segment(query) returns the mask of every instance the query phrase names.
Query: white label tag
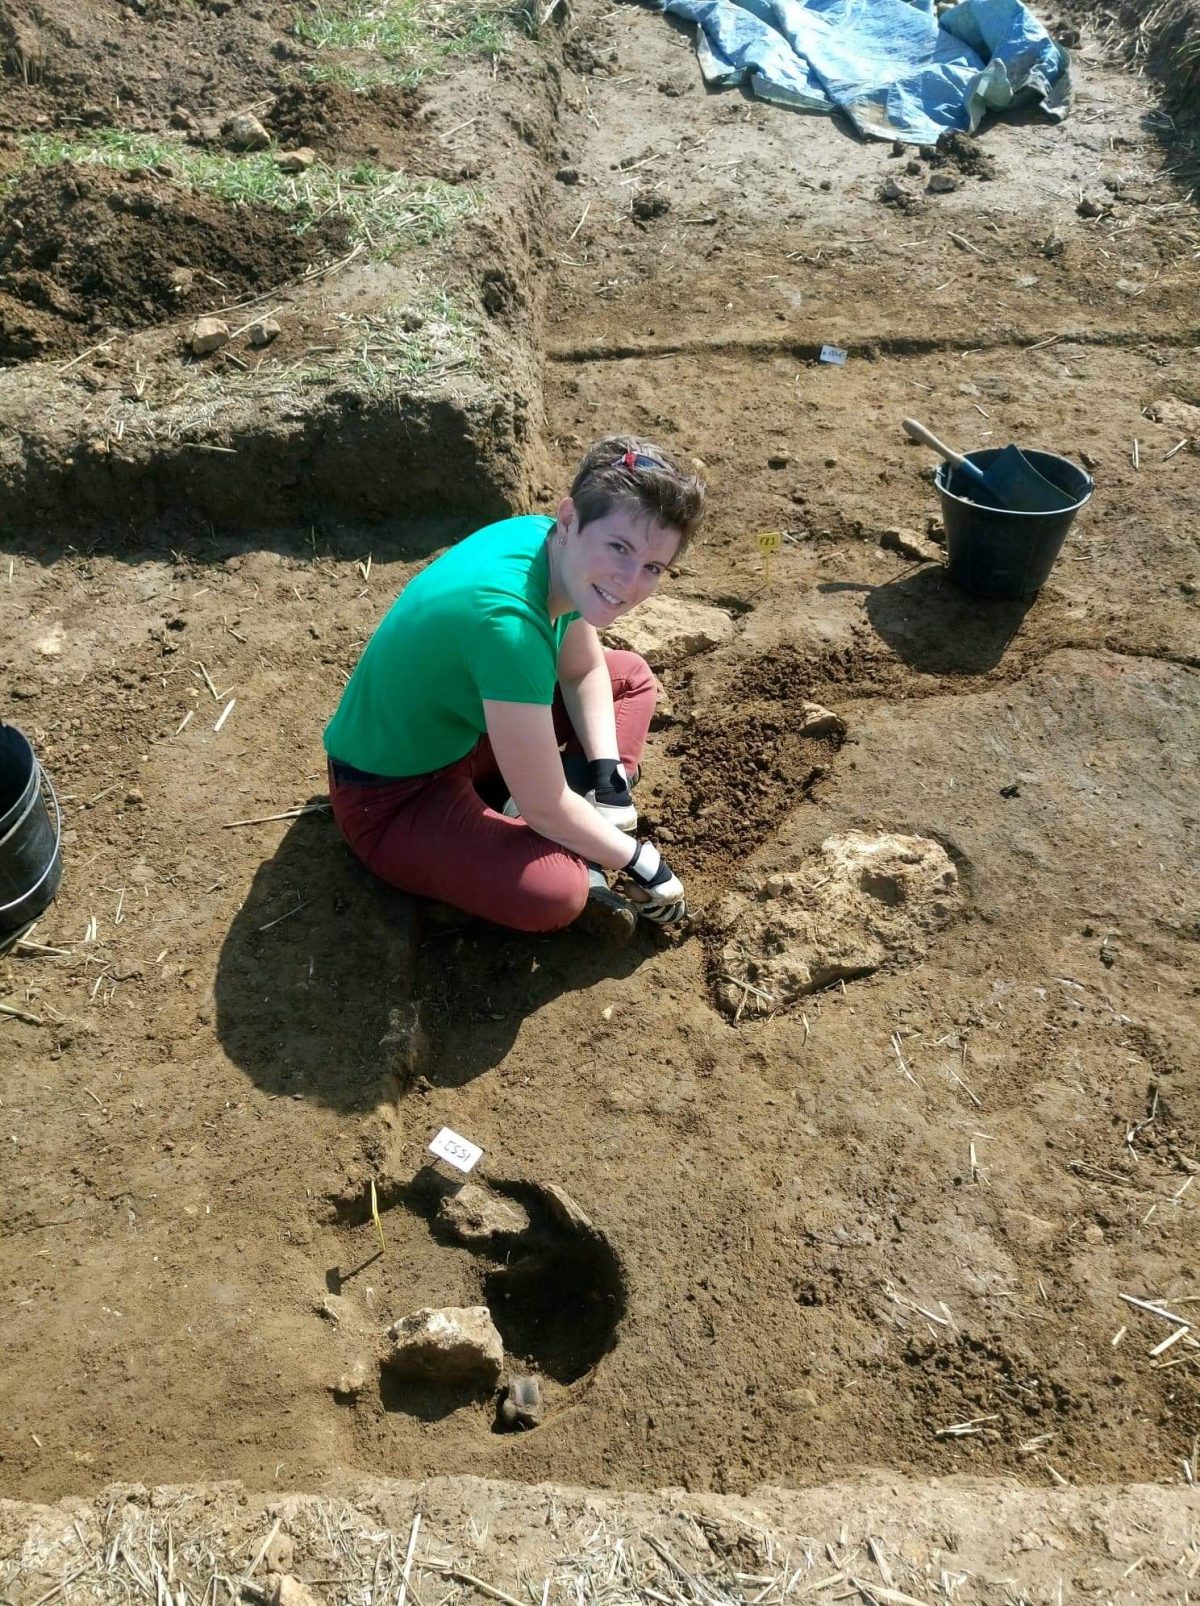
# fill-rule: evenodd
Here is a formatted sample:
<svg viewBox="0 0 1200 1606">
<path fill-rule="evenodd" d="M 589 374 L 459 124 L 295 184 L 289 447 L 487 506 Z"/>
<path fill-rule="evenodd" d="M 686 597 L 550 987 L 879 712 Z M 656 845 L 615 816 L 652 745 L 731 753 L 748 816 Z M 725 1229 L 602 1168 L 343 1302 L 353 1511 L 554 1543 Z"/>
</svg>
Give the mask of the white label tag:
<svg viewBox="0 0 1200 1606">
<path fill-rule="evenodd" d="M 819 360 L 823 363 L 838 365 L 843 365 L 847 362 L 849 353 L 847 349 L 829 345 L 823 345 L 819 355 Z"/>
<path fill-rule="evenodd" d="M 483 1155 L 483 1149 L 450 1129 L 443 1127 L 429 1145 L 430 1152 L 465 1173 L 470 1172 Z"/>
</svg>

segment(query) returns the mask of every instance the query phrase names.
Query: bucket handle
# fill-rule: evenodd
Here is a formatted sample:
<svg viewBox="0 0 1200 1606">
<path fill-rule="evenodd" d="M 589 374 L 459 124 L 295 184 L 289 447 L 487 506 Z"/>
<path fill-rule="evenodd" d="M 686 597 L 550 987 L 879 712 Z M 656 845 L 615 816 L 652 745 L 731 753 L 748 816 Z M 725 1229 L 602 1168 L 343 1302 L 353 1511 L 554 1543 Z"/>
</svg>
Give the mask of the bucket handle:
<svg viewBox="0 0 1200 1606">
<path fill-rule="evenodd" d="M 17 898 L 0 906 L 0 916 L 5 911 L 23 902 L 38 890 L 49 876 L 60 853 L 62 840 L 62 819 L 61 810 L 54 786 L 48 774 L 35 757 L 35 761 L 38 765 L 39 778 L 48 790 L 54 806 L 55 818 L 55 847 L 46 867 L 34 884 Z"/>
</svg>

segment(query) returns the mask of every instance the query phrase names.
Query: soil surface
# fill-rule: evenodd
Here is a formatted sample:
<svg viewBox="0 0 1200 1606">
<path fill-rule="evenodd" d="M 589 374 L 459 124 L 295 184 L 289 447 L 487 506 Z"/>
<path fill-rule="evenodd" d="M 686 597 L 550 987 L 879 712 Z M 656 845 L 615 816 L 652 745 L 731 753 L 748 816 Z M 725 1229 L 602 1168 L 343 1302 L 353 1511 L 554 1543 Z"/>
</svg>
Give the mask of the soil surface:
<svg viewBox="0 0 1200 1606">
<path fill-rule="evenodd" d="M 959 158 L 955 191 L 928 191 L 929 161 L 733 94 L 706 94 L 685 32 L 649 10 L 582 8 L 493 79 L 484 67 L 429 93 L 443 138 L 488 196 L 462 256 L 438 247 L 418 271 L 461 273 L 489 330 L 487 386 L 372 402 L 346 380 L 298 425 L 293 394 L 230 403 L 181 370 L 177 329 L 146 328 L 115 348 L 96 392 L 34 363 L 0 376 L 10 494 L 42 499 L 2 569 L 4 709 L 33 739 L 63 802 L 66 879 L 29 952 L 2 960 L 4 1108 L 1 1493 L 29 1500 L 90 1493 L 107 1482 L 237 1477 L 258 1488 L 325 1488 L 334 1471 L 420 1478 L 464 1470 L 515 1481 L 734 1492 L 822 1483 L 883 1467 L 917 1478 L 1010 1476 L 1037 1487 L 1193 1480 L 1200 1413 L 1189 1311 L 1198 1297 L 1196 745 L 1200 738 L 1200 453 L 1147 410 L 1164 395 L 1199 404 L 1197 214 L 1174 183 L 1149 88 L 1082 43 L 1076 113 L 1064 125 L 1000 121 L 979 136 L 996 173 Z M 653 736 L 638 806 L 687 883 L 696 918 L 683 940 L 611 953 L 572 933 L 536 939 L 427 920 L 352 865 L 324 812 L 320 732 L 372 627 L 419 565 L 523 487 L 552 508 L 584 445 L 611 428 L 638 430 L 706 465 L 711 523 L 664 589 L 734 618 L 728 641 L 661 670 L 669 707 Z M 823 842 L 857 831 L 929 838 L 956 869 L 955 908 L 871 974 L 780 1006 L 732 963 L 746 907 L 773 878 L 809 875 Z M 1097 485 L 1036 601 L 985 602 L 948 580 L 927 459 L 898 428 L 915 413 L 962 448 L 1021 441 L 1088 463 Z M 387 1324 L 423 1306 L 490 1305 L 513 1366 L 543 1379 L 546 1420 L 530 1433 L 499 1433 L 494 1398 L 394 1389 L 378 1367 Z M 449 1239 L 436 1211 L 449 1182 L 426 1151 L 442 1124 L 483 1145 L 482 1177 L 518 1202 L 557 1184 L 575 1205 L 516 1253 Z M 416 286 L 418 268 L 353 265 L 305 301 L 300 331 L 356 315 Z M 255 57 L 202 110 L 265 91 L 275 67 Z M 146 435 L 129 455 L 125 388 L 146 374 Z M 397 124 L 366 100 L 353 139 L 382 147 Z M 846 736 L 805 734 L 807 700 L 838 714 Z M 20 116 L 48 115 L 47 80 L 15 91 Z M 195 8 L 148 8 L 154 26 L 200 26 Z M 267 6 L 242 44 L 283 37 Z M 84 418 L 109 445 L 73 455 Z M 781 532 L 768 574 L 757 537 Z M 879 198 L 894 175 L 912 204 Z"/>
<path fill-rule="evenodd" d="M 406 1579 L 410 1596 L 448 1606 L 487 1598 L 573 1600 L 608 1593 L 649 1606 L 686 1590 L 721 1601 L 838 1597 L 871 1599 L 1049 1606 L 1060 1599 L 1102 1599 L 1120 1606 L 1181 1600 L 1200 1554 L 1200 1496 L 1188 1488 L 1029 1490 L 1010 1480 L 953 1479 L 917 1485 L 896 1477 L 865 1479 L 800 1493 L 765 1488 L 744 1499 L 671 1491 L 613 1496 L 553 1484 L 532 1488 L 461 1475 L 410 1483 L 361 1478 L 340 1483 L 332 1496 L 250 1493 L 230 1481 L 199 1487 L 113 1486 L 92 1500 L 70 1499 L 49 1507 L 0 1500 L 1 1581 L 12 1606 L 31 1606 L 51 1590 L 91 1602 L 128 1600 L 149 1575 L 198 1600 L 216 1577 L 221 1591 L 249 1579 L 241 1598 L 253 1600 L 280 1569 L 329 1606 L 357 1606 L 364 1600 L 394 1599 Z"/>
</svg>

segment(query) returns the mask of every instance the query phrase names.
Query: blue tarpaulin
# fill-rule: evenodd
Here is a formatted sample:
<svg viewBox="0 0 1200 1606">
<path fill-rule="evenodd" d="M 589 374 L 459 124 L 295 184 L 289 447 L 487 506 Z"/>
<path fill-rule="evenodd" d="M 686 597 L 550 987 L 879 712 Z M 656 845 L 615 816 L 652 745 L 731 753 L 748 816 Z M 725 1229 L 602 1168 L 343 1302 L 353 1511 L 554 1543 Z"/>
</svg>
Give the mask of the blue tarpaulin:
<svg viewBox="0 0 1200 1606">
<path fill-rule="evenodd" d="M 931 0 L 686 0 L 660 0 L 665 11 L 698 24 L 697 50 L 702 72 L 710 83 L 729 85 L 747 82 L 758 97 L 800 109 L 825 112 L 842 109 L 863 135 L 932 145 L 947 130 L 973 131 L 987 111 L 1036 104 L 1055 121 L 1068 113 L 1071 92 L 1069 57 L 1020 0 L 962 0 L 938 18 Z"/>
</svg>

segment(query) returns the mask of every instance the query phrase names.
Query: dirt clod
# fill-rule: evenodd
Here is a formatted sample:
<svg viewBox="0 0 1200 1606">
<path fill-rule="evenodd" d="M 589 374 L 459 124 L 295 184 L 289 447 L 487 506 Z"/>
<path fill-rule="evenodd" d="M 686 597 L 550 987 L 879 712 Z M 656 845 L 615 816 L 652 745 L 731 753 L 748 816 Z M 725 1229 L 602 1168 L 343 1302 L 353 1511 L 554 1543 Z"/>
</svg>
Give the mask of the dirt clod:
<svg viewBox="0 0 1200 1606">
<path fill-rule="evenodd" d="M 632 215 L 639 221 L 649 221 L 664 216 L 670 209 L 670 200 L 659 192 L 648 192 L 635 195 L 631 204 Z"/>
<path fill-rule="evenodd" d="M 255 320 L 249 327 L 247 334 L 250 344 L 255 347 L 265 347 L 277 338 L 281 332 L 281 325 L 275 318 L 267 317 Z"/>
</svg>

